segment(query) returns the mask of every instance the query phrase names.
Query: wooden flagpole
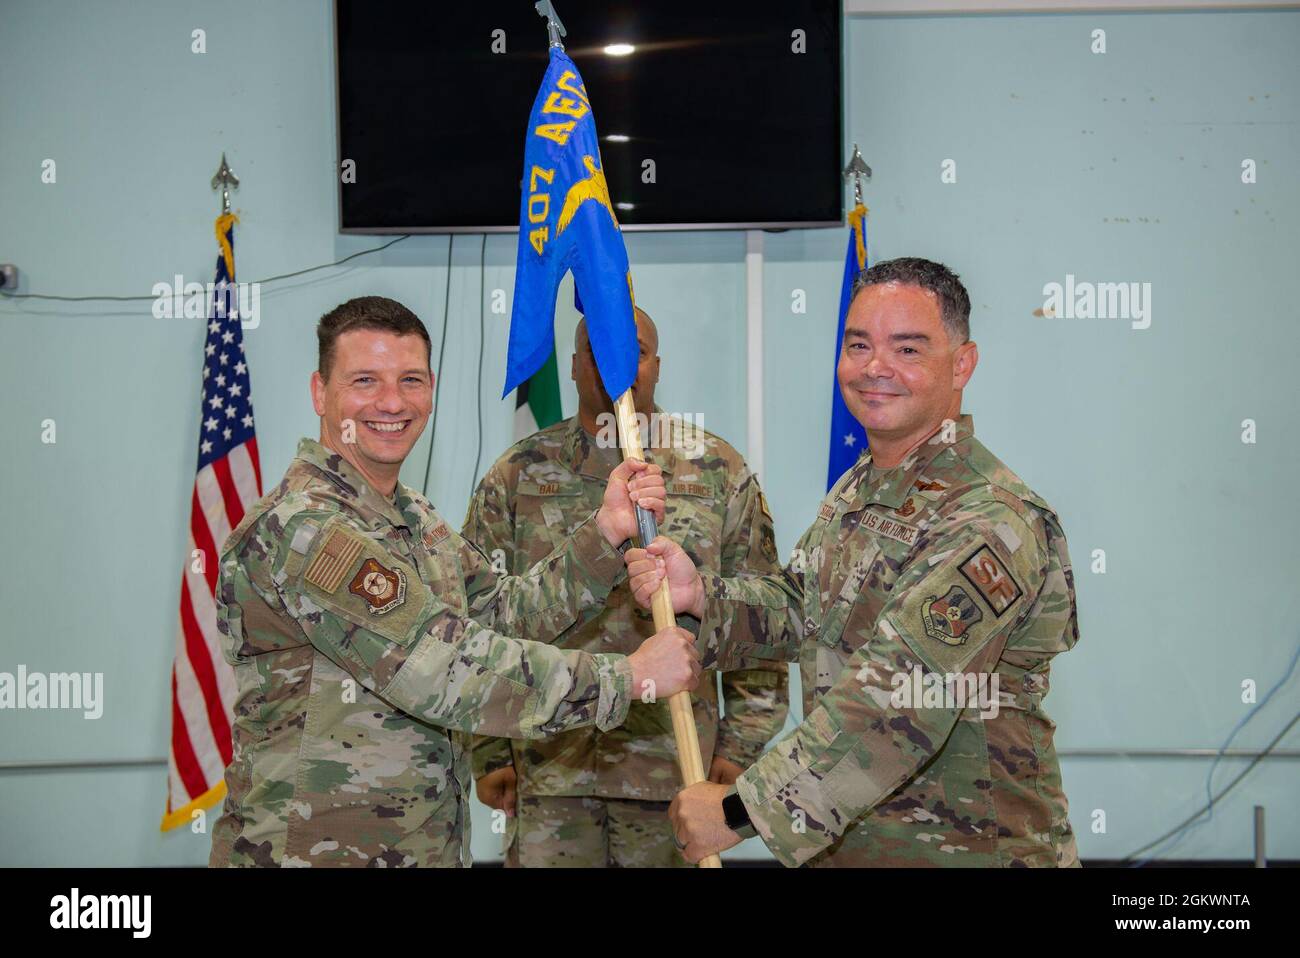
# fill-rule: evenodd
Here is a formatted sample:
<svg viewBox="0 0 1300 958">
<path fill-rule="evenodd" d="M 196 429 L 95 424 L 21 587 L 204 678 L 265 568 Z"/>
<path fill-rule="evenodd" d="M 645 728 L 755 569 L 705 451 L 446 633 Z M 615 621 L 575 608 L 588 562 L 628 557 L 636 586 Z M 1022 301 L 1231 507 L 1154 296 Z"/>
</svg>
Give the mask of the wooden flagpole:
<svg viewBox="0 0 1300 958">
<path fill-rule="evenodd" d="M 684 787 L 705 781 L 705 776 L 690 695 L 688 691 L 681 691 L 669 697 L 668 701 L 674 733 L 679 768 Z M 632 392 L 630 388 L 615 401 L 619 435 L 624 459 L 645 460 Z M 665 579 L 654 594 L 652 600 L 653 621 L 657 632 L 676 626 L 676 617 L 672 606 L 669 585 Z M 643 548 L 658 535 L 656 519 L 652 513 L 637 507 L 637 518 Z M 720 856 L 713 854 L 701 860 L 699 866 L 705 868 L 721 868 Z"/>
</svg>

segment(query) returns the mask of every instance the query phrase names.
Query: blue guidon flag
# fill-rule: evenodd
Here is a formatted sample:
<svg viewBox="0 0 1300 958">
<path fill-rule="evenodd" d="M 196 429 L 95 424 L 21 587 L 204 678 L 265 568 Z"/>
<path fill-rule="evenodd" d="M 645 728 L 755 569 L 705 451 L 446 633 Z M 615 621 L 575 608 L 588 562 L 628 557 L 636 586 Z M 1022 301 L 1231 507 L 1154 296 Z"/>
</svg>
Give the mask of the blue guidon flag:
<svg viewBox="0 0 1300 958">
<path fill-rule="evenodd" d="M 638 350 L 628 258 L 604 174 L 590 102 L 577 67 L 560 47 L 551 47 L 549 66 L 529 118 L 522 178 L 520 228 L 504 396 L 531 377 L 554 350 L 554 313 L 559 283 L 567 271 L 573 271 L 576 295 L 583 305 L 594 355 L 606 391 L 615 399 L 632 386 L 637 370 Z"/>
<path fill-rule="evenodd" d="M 844 472 L 855 464 L 868 445 L 865 429 L 853 416 L 844 401 L 838 379 L 833 367 L 832 384 L 832 405 L 826 489 L 831 488 Z M 866 222 L 867 210 L 860 202 L 848 215 L 850 231 L 842 280 L 840 307 L 836 341 L 836 368 L 843 343 L 846 318 L 856 280 L 867 267 L 868 255 L 866 236 Z"/>
</svg>

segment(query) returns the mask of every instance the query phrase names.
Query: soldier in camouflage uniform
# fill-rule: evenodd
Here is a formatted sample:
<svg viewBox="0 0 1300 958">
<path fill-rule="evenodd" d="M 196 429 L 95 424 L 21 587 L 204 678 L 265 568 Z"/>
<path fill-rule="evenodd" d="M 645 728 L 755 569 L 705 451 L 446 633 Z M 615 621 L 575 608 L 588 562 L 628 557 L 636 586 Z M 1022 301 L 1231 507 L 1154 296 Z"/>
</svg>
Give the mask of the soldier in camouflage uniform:
<svg viewBox="0 0 1300 958">
<path fill-rule="evenodd" d="M 506 859 L 510 866 L 685 866 L 673 839 L 666 808 L 681 784 L 668 705 L 662 698 L 654 703 L 632 702 L 625 724 L 613 729 L 580 728 L 531 742 L 493 737 L 475 742 L 473 763 L 480 799 L 510 815 Z M 565 539 L 601 499 L 603 478 L 620 459 L 611 404 L 598 378 L 583 323 L 579 325 L 571 371 L 579 392 L 579 414 L 518 442 L 487 472 L 471 502 L 462 534 L 512 573 L 526 569 Z M 658 335 L 648 314 L 636 310 L 641 357 L 633 392 L 638 410 L 647 417 L 647 455 L 662 468 L 669 492 L 662 532 L 682 544 L 698 567 L 725 576 L 779 572 L 772 525 L 760 487 L 739 454 L 725 441 L 654 407 L 654 387 L 658 377 Z M 721 674 L 725 716 L 720 722 L 715 674 L 706 672 L 692 701 L 702 755 L 713 781 L 731 783 L 782 727 L 787 711 L 787 667 L 766 662 L 758 669 Z M 628 588 L 614 589 L 600 615 L 559 635 L 556 646 L 595 653 L 631 650 L 654 631 L 650 612 L 638 608 Z"/>
<path fill-rule="evenodd" d="M 664 539 L 627 555 L 633 588 L 643 601 L 666 572 L 675 591 L 674 605 L 701 617 L 706 666 L 737 667 L 772 658 L 800 660 L 805 720 L 738 778 L 733 790 L 703 783 L 681 792 L 671 808 L 677 836 L 693 861 L 756 832 L 782 864 L 825 866 L 1074 866 L 1078 856 L 1053 741 L 1054 724 L 1043 709 L 1052 657 L 1073 647 L 1078 635 L 1073 580 L 1064 533 L 1055 512 L 974 437 L 971 418 L 960 414 L 962 391 L 979 357 L 969 337 L 969 298 L 956 276 L 939 264 L 911 259 L 879 264 L 864 274 L 847 318 L 838 374 L 846 404 L 867 430 L 871 450 L 834 485 L 783 574 L 746 580 L 694 575 L 680 550 Z"/>
<path fill-rule="evenodd" d="M 616 548 L 636 531 L 632 499 L 662 515 L 663 483 L 654 466 L 619 466 L 598 509 L 574 524 L 571 536 L 522 577 L 498 577 L 484 555 L 450 529 L 425 498 L 396 479 L 433 403 L 427 333 L 417 317 L 392 300 L 368 297 L 343 304 L 320 320 L 320 369 L 312 378 L 313 401 L 321 420 L 321 441 L 303 439 L 283 481 L 252 508 L 221 549 L 217 596 L 224 655 L 234 668 L 238 689 L 224 812 L 214 829 L 211 865 L 468 866 L 469 733 L 538 736 L 590 724 L 609 729 L 621 723 L 644 680 L 653 680 L 660 694 L 692 685 L 699 668 L 692 637 L 682 629 L 665 630 L 629 655 L 568 651 L 508 635 L 549 638 L 597 612 L 624 569 Z"/>
</svg>

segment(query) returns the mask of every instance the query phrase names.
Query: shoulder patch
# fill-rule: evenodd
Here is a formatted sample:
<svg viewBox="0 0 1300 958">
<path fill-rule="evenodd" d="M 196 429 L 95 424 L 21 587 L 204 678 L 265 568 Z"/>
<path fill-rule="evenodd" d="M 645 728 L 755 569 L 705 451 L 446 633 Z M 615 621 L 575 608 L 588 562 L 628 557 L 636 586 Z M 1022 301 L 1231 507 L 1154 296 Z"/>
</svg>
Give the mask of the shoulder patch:
<svg viewBox="0 0 1300 958">
<path fill-rule="evenodd" d="M 351 564 L 360 555 L 363 546 L 359 539 L 336 527 L 304 574 L 305 580 L 315 585 L 327 593 L 334 593 L 339 587 Z"/>
<path fill-rule="evenodd" d="M 959 646 L 966 641 L 964 635 L 967 630 L 981 621 L 984 615 L 974 601 L 961 586 L 954 585 L 942 596 L 929 595 L 922 605 L 922 619 L 925 635 L 951 646 Z"/>
<path fill-rule="evenodd" d="M 350 593 L 365 600 L 370 614 L 381 615 L 394 609 L 405 601 L 407 584 L 406 576 L 401 569 L 389 569 L 370 556 L 360 567 L 348 587 Z"/>
<path fill-rule="evenodd" d="M 830 502 L 823 502 L 820 506 L 818 514 L 820 519 L 825 520 L 830 520 L 835 515 L 835 508 Z"/>
<path fill-rule="evenodd" d="M 999 618 L 1021 596 L 1022 591 L 1008 570 L 987 545 L 982 545 L 961 563 L 960 570 L 969 583 L 975 588 Z"/>
</svg>

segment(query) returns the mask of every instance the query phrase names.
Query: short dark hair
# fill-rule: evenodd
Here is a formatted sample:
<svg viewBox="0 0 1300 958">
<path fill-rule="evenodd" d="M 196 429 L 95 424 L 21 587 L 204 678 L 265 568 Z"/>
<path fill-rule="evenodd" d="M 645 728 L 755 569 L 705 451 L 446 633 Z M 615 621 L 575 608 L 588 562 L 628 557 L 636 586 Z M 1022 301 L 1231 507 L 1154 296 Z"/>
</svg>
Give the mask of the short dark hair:
<svg viewBox="0 0 1300 958">
<path fill-rule="evenodd" d="M 942 321 L 951 339 L 956 343 L 963 343 L 970 339 L 969 317 L 970 313 L 970 301 L 967 291 L 957 275 L 943 264 L 917 257 L 905 257 L 880 262 L 861 273 L 853 288 L 852 299 L 868 286 L 893 282 L 922 288 L 934 294 L 939 300 Z"/>
<path fill-rule="evenodd" d="M 400 336 L 414 334 L 422 338 L 426 347 L 426 363 L 431 359 L 431 341 L 426 327 L 414 313 L 397 301 L 379 296 L 367 296 L 350 299 L 322 316 L 317 327 L 318 347 L 318 370 L 322 378 L 328 381 L 334 357 L 336 340 L 341 334 L 358 329 L 388 331 Z"/>
</svg>

